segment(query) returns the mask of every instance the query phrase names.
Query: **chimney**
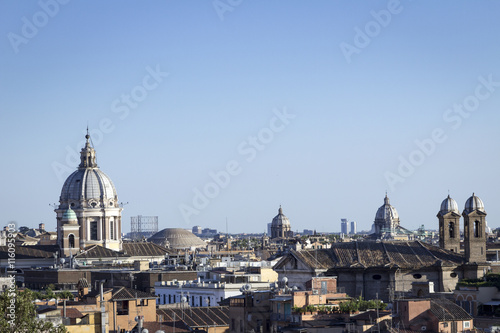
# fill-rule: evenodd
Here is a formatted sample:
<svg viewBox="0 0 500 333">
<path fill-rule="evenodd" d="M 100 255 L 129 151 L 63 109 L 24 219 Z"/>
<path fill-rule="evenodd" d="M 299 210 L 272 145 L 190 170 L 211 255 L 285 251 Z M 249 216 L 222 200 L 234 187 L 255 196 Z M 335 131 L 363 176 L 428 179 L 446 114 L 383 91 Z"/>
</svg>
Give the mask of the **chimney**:
<svg viewBox="0 0 500 333">
<path fill-rule="evenodd" d="M 45 225 L 44 223 L 40 223 L 39 226 L 39 232 L 41 233 L 45 232 Z"/>
</svg>

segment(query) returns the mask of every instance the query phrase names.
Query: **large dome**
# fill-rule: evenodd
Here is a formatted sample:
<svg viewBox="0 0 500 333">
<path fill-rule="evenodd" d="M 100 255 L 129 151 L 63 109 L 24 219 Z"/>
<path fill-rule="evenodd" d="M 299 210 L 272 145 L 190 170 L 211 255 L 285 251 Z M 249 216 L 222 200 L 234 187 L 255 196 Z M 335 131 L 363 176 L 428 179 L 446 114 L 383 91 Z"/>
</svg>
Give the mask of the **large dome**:
<svg viewBox="0 0 500 333">
<path fill-rule="evenodd" d="M 473 193 L 473 195 L 466 201 L 464 211 L 467 214 L 473 211 L 477 210 L 481 212 L 485 213 L 484 205 L 481 199 L 478 197 Z"/>
<path fill-rule="evenodd" d="M 110 178 L 102 171 L 96 168 L 88 168 L 84 169 L 80 169 L 71 174 L 66 180 L 62 188 L 60 199 L 61 203 L 75 202 L 75 204 L 81 200 L 88 202 L 88 207 L 103 206 L 107 207 L 116 205 L 117 194 L 116 190 Z"/>
<path fill-rule="evenodd" d="M 156 233 L 147 240 L 149 241 L 162 246 L 167 247 L 174 249 L 188 249 L 192 247 L 199 248 L 203 248 L 207 245 L 203 240 L 196 236 L 191 232 L 187 230 L 179 228 L 166 228 Z"/>
<path fill-rule="evenodd" d="M 81 162 L 77 170 L 70 175 L 66 180 L 62 188 L 60 199 L 61 208 L 94 208 L 117 207 L 118 202 L 116 190 L 110 178 L 98 168 L 96 161 L 94 148 L 89 144 L 89 134 L 85 137 L 87 139 L 85 147 L 81 151 Z"/>
<path fill-rule="evenodd" d="M 281 206 L 280 207 L 278 213 L 278 215 L 273 218 L 272 222 L 272 226 L 276 227 L 281 226 L 290 226 L 290 222 L 289 220 L 283 213 Z"/>
<path fill-rule="evenodd" d="M 384 201 L 384 205 L 381 206 L 377 211 L 375 218 L 375 220 L 386 220 L 399 219 L 399 216 L 396 209 L 391 205 L 389 199 L 386 194 Z"/>
<path fill-rule="evenodd" d="M 440 211 L 438 212 L 442 215 L 444 215 L 451 212 L 458 214 L 460 214 L 456 201 L 453 199 L 448 195 L 448 196 L 441 204 Z"/>
</svg>

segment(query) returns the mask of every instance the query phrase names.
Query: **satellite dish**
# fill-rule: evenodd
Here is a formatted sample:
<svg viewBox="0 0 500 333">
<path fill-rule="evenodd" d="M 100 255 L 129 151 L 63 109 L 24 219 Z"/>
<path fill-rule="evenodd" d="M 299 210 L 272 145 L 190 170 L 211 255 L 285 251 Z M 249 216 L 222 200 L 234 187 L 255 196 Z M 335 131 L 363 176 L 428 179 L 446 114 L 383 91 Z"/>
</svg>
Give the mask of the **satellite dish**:
<svg viewBox="0 0 500 333">
<path fill-rule="evenodd" d="M 149 330 L 145 328 L 142 330 L 142 333 L 149 333 Z"/>
<path fill-rule="evenodd" d="M 252 286 L 250 285 L 252 284 L 246 284 L 244 287 L 244 288 L 246 291 L 250 291 Z"/>
<path fill-rule="evenodd" d="M 165 331 L 161 330 L 159 330 L 154 333 L 165 333 Z"/>
<path fill-rule="evenodd" d="M 287 277 L 283 277 L 282 280 L 282 281 L 285 285 L 288 281 L 288 278 Z"/>
<path fill-rule="evenodd" d="M 184 295 L 181 299 L 182 304 L 183 303 L 186 303 L 187 301 L 187 299 Z"/>
<path fill-rule="evenodd" d="M 64 264 L 65 263 L 65 259 L 63 258 L 60 259 L 60 264 Z"/>
</svg>

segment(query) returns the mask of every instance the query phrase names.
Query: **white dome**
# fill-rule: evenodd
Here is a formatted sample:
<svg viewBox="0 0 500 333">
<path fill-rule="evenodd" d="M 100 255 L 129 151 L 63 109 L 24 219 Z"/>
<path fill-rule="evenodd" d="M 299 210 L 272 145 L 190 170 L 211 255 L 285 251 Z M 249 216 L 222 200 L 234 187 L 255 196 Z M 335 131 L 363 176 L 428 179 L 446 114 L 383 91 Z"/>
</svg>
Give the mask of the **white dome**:
<svg viewBox="0 0 500 333">
<path fill-rule="evenodd" d="M 392 220 L 399 219 L 399 216 L 396 209 L 391 205 L 389 199 L 386 194 L 386 196 L 384 199 L 384 205 L 381 206 L 377 211 L 375 218 L 375 220 Z"/>
<path fill-rule="evenodd" d="M 473 195 L 466 201 L 465 205 L 464 212 L 468 214 L 469 213 L 476 210 L 480 211 L 484 213 L 485 213 L 484 205 L 481 199 L 478 197 L 473 193 Z"/>
<path fill-rule="evenodd" d="M 278 213 L 278 215 L 273 218 L 272 222 L 272 226 L 278 227 L 279 226 L 290 226 L 290 222 L 289 220 L 283 213 L 281 206 L 280 207 Z"/>
<path fill-rule="evenodd" d="M 460 214 L 456 201 L 453 199 L 448 195 L 448 197 L 441 203 L 440 212 L 438 212 L 442 215 L 452 212 L 457 213 L 455 214 Z"/>
<path fill-rule="evenodd" d="M 110 178 L 98 168 L 95 158 L 95 151 L 89 142 L 89 135 L 86 136 L 87 141 L 85 146 L 81 151 L 81 162 L 77 170 L 70 175 L 66 180 L 62 188 L 60 199 L 60 208 L 94 208 L 117 207 L 117 195 L 116 190 Z"/>
</svg>

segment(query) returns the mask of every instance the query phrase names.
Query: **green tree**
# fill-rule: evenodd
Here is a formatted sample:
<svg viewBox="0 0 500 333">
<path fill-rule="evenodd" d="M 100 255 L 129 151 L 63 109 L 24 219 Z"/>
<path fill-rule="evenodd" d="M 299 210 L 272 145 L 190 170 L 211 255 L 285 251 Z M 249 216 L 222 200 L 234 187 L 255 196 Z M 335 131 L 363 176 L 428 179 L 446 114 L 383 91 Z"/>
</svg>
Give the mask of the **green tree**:
<svg viewBox="0 0 500 333">
<path fill-rule="evenodd" d="M 42 321 L 36 318 L 36 307 L 33 302 L 34 298 L 34 293 L 29 289 L 22 291 L 9 289 L 0 295 L 0 313 L 6 314 L 4 316 L 0 316 L 0 332 L 11 333 L 63 333 L 67 332 L 66 328 L 62 325 L 56 326 L 53 323 Z"/>
</svg>

